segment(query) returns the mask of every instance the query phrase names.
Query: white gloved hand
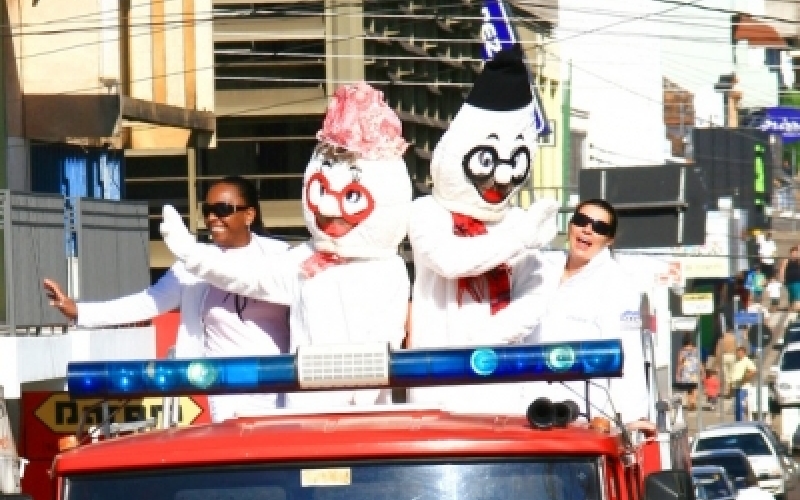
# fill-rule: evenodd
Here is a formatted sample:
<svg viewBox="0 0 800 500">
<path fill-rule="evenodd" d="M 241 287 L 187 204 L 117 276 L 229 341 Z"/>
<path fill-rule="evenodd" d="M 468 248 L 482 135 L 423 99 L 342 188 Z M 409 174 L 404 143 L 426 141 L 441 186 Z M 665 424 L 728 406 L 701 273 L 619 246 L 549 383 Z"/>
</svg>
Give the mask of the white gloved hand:
<svg viewBox="0 0 800 500">
<path fill-rule="evenodd" d="M 533 203 L 525 212 L 524 217 L 520 218 L 522 227 L 518 227 L 526 248 L 540 248 L 545 246 L 553 240 L 557 234 L 558 230 L 557 225 L 557 215 L 561 204 L 556 200 L 548 198 L 542 198 Z"/>
<path fill-rule="evenodd" d="M 195 237 L 189 232 L 180 215 L 172 205 L 164 205 L 162 212 L 163 221 L 160 226 L 160 232 L 165 244 L 178 260 L 185 261 L 197 244 Z"/>
</svg>

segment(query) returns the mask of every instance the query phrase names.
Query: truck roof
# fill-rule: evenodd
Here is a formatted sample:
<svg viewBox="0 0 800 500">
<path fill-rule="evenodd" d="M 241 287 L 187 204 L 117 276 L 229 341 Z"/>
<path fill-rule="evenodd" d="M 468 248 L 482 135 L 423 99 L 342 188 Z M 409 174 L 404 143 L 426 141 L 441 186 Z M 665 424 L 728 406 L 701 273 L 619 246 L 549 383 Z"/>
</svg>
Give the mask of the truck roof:
<svg viewBox="0 0 800 500">
<path fill-rule="evenodd" d="M 54 471 L 60 475 L 113 471 L 191 466 L 304 461 L 354 460 L 376 458 L 403 458 L 511 455 L 605 455 L 618 453 L 623 443 L 617 433 L 606 434 L 578 424 L 565 428 L 533 429 L 523 416 L 458 414 L 440 410 L 404 410 L 395 408 L 391 410 L 303 415 L 290 414 L 238 418 L 219 423 L 161 430 L 115 438 L 79 447 L 60 454 L 54 464 Z"/>
</svg>

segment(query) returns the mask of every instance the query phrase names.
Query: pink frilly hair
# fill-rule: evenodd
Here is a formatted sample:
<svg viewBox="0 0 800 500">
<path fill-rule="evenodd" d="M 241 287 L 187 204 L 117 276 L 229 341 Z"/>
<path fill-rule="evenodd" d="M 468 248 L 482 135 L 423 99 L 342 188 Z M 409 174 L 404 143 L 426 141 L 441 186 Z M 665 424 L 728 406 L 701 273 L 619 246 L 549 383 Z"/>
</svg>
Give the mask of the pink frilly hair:
<svg viewBox="0 0 800 500">
<path fill-rule="evenodd" d="M 354 84 L 340 87 L 334 94 L 329 103 L 322 128 L 317 134 L 317 138 L 320 142 L 355 153 L 362 158 L 370 160 L 396 159 L 401 157 L 408 146 L 402 135 L 402 124 L 396 113 L 383 101 L 383 93 L 363 81 Z"/>
</svg>

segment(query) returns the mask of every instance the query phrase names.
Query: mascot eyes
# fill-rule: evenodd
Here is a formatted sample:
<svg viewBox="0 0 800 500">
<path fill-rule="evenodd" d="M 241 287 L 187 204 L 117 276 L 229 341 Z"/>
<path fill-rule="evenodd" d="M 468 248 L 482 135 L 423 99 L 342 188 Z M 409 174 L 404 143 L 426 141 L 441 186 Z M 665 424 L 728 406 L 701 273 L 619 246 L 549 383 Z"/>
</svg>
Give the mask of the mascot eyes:
<svg viewBox="0 0 800 500">
<path fill-rule="evenodd" d="M 341 204 L 342 210 L 346 216 L 354 215 L 365 210 L 370 206 L 369 198 L 369 193 L 360 185 L 356 184 L 352 184 L 344 189 L 344 198 Z"/>
<path fill-rule="evenodd" d="M 516 185 L 520 184 L 524 181 L 528 174 L 530 165 L 530 154 L 528 148 L 524 146 L 515 149 L 508 160 L 500 158 L 495 148 L 488 146 L 477 146 L 471 150 L 465 155 L 463 163 L 464 171 L 468 178 L 474 181 L 483 181 L 495 175 L 496 170 L 499 165 L 509 165 L 511 169 L 511 182 Z"/>
<path fill-rule="evenodd" d="M 514 182 L 521 182 L 527 175 L 530 164 L 530 159 L 527 148 L 520 148 L 515 151 L 511 158 L 512 176 Z"/>
<path fill-rule="evenodd" d="M 306 201 L 309 209 L 316 214 L 320 214 L 320 205 L 324 200 L 328 200 L 325 204 L 329 207 L 324 215 L 331 217 L 341 217 L 347 222 L 353 225 L 357 225 L 372 213 L 374 206 L 374 201 L 370 192 L 361 184 L 355 181 L 348 184 L 340 191 L 332 190 L 326 177 L 320 171 L 310 177 L 307 184 Z M 338 214 L 334 212 L 338 209 Z"/>
<path fill-rule="evenodd" d="M 473 173 L 474 175 L 483 177 L 491 175 L 495 167 L 496 157 L 491 150 L 484 149 L 474 152 L 469 161 L 469 168 Z"/>
</svg>

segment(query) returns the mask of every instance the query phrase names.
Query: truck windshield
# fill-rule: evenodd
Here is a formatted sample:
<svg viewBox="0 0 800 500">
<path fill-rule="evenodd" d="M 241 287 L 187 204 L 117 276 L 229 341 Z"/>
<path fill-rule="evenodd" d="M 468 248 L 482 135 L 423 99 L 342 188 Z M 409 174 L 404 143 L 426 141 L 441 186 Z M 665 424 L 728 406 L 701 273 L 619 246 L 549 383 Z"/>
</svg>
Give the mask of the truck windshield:
<svg viewBox="0 0 800 500">
<path fill-rule="evenodd" d="M 597 458 L 561 460 L 549 458 L 539 461 L 480 460 L 436 462 L 393 462 L 316 465 L 307 464 L 294 467 L 232 467 L 181 469 L 124 473 L 82 475 L 66 478 L 65 500 L 310 500 L 520 500 L 525 499 L 548 500 L 601 500 Z"/>
</svg>

